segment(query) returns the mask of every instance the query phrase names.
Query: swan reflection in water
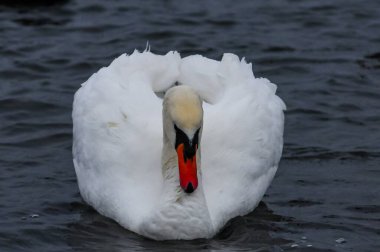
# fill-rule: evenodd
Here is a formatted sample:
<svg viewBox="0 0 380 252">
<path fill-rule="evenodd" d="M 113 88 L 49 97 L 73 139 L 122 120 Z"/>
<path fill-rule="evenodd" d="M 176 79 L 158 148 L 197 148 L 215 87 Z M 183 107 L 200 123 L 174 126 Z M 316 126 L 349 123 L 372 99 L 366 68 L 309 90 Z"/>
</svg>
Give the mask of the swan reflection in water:
<svg viewBox="0 0 380 252">
<path fill-rule="evenodd" d="M 74 251 L 109 251 L 122 252 L 141 249 L 159 251 L 195 250 L 194 251 L 201 249 L 206 251 L 221 250 L 227 250 L 232 251 L 242 249 L 270 249 L 287 246 L 293 241 L 275 237 L 275 232 L 282 229 L 285 224 L 292 222 L 292 218 L 275 214 L 264 202 L 260 202 L 257 208 L 251 213 L 243 217 L 239 216 L 229 221 L 217 235 L 211 239 L 199 239 L 188 241 L 179 240 L 167 241 L 155 241 L 136 234 L 123 228 L 114 221 L 97 213 L 94 209 L 83 203 L 75 203 L 74 211 L 80 214 L 79 220 L 67 225 L 66 235 L 67 243 Z"/>
</svg>

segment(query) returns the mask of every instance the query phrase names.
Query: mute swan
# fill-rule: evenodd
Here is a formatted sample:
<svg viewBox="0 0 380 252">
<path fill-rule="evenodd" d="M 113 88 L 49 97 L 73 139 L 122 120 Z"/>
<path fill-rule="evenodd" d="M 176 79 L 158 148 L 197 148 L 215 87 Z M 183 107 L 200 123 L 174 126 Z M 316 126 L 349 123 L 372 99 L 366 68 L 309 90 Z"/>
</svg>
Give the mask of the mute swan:
<svg viewBox="0 0 380 252">
<path fill-rule="evenodd" d="M 183 58 L 175 51 L 162 56 L 146 51 L 142 53 L 136 51 L 131 55 L 122 55 L 113 61 L 111 65 L 102 69 L 90 77 L 75 94 L 73 109 L 73 159 L 79 187 L 83 199 L 100 213 L 114 220 L 127 229 L 155 240 L 209 238 L 216 234 L 230 218 L 249 213 L 257 206 L 274 176 L 282 153 L 285 103 L 275 94 L 276 86 L 266 79 L 254 77 L 250 65 L 233 54 L 225 54 L 220 62 L 196 55 Z M 164 94 L 163 100 L 156 94 Z"/>
</svg>

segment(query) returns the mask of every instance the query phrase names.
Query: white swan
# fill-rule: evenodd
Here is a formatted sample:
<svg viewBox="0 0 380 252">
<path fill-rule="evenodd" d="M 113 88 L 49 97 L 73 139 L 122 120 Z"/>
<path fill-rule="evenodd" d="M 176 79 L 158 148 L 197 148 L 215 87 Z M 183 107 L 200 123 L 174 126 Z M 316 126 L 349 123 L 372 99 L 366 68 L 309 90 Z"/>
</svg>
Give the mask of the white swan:
<svg viewBox="0 0 380 252">
<path fill-rule="evenodd" d="M 131 56 L 123 55 L 113 61 L 109 67 L 103 68 L 82 85 L 75 95 L 73 110 L 74 137 L 73 148 L 74 163 L 80 191 L 84 200 L 102 214 L 113 219 L 126 228 L 139 234 L 158 240 L 208 238 L 216 234 L 228 220 L 236 216 L 247 214 L 257 206 L 274 176 L 282 153 L 284 116 L 285 105 L 279 97 L 275 95 L 276 86 L 264 78 L 255 78 L 249 64 L 232 54 L 225 54 L 220 62 L 197 55 L 181 59 L 177 52 L 170 52 L 164 56 L 156 55 L 150 52 L 134 52 Z M 166 92 L 163 100 L 158 96 Z M 177 81 L 181 86 L 173 87 Z"/>
</svg>

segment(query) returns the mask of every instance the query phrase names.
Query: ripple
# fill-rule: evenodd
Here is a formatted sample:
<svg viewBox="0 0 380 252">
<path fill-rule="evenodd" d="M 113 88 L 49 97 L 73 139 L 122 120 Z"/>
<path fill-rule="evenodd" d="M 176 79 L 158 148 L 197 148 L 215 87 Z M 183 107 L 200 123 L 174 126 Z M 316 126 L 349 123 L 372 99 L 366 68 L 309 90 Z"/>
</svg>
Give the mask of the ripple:
<svg viewBox="0 0 380 252">
<path fill-rule="evenodd" d="M 367 214 L 380 214 L 380 206 L 378 205 L 364 205 L 360 206 L 355 206 L 347 207 L 346 209 L 350 211 L 355 212 Z"/>
<path fill-rule="evenodd" d="M 331 224 L 318 222 L 303 222 L 299 221 L 297 222 L 292 222 L 287 224 L 287 226 L 298 229 L 313 229 L 330 230 L 334 230 L 335 232 L 342 231 L 351 232 L 355 231 L 353 229 L 341 224 L 335 224 L 337 225 Z"/>
<path fill-rule="evenodd" d="M 36 0 L 32 1 L 16 0 L 3 0 L 0 2 L 0 6 L 5 6 L 15 8 L 29 8 L 44 7 L 48 7 L 62 5 L 67 3 L 71 1 L 69 0 L 56 0 L 52 1 L 48 0 Z"/>
<path fill-rule="evenodd" d="M 79 12 L 94 13 L 101 13 L 106 11 L 107 10 L 105 6 L 95 4 L 93 5 L 89 5 L 82 8 L 78 9 Z M 124 10 L 122 11 L 127 11 L 125 10 Z"/>
<path fill-rule="evenodd" d="M 225 20 L 221 19 L 217 19 L 213 20 L 207 20 L 205 21 L 212 25 L 216 26 L 220 26 L 224 28 L 228 27 L 232 27 L 236 25 L 238 23 L 233 20 L 223 19 Z"/>
<path fill-rule="evenodd" d="M 357 150 L 359 151 L 336 151 L 328 149 L 317 147 L 301 148 L 295 147 L 291 147 L 291 152 L 288 152 L 289 148 L 284 149 L 286 150 L 283 156 L 284 159 L 295 160 L 305 160 L 316 159 L 320 160 L 337 159 L 345 160 L 356 159 L 363 159 L 380 157 L 380 152 L 367 150 L 363 151 Z"/>
<path fill-rule="evenodd" d="M 321 202 L 308 200 L 306 199 L 294 199 L 296 200 L 292 200 L 284 202 L 274 202 L 273 204 L 279 205 L 280 206 L 297 207 L 307 207 L 316 205 L 320 205 L 324 203 Z"/>
<path fill-rule="evenodd" d="M 291 52 L 295 51 L 295 49 L 291 47 L 285 46 L 273 46 L 269 47 L 263 50 L 266 52 Z"/>
<path fill-rule="evenodd" d="M 196 25 L 200 23 L 198 20 L 192 18 L 180 17 L 181 18 L 176 18 L 175 21 L 179 24 L 183 25 L 192 26 Z"/>
<path fill-rule="evenodd" d="M 149 40 L 154 40 L 164 38 L 178 36 L 182 35 L 183 33 L 175 31 L 171 31 L 167 30 L 168 31 L 157 31 L 146 33 L 143 35 Z"/>
<path fill-rule="evenodd" d="M 64 25 L 70 21 L 68 19 L 64 20 L 54 20 L 49 18 L 45 18 L 41 17 L 42 18 L 38 18 L 32 17 L 34 18 L 18 18 L 13 21 L 21 25 L 28 26 L 44 26 L 48 25 L 59 26 Z"/>
<path fill-rule="evenodd" d="M 327 116 L 327 113 L 324 112 L 320 110 L 312 109 L 301 108 L 297 108 L 295 109 L 290 109 L 285 112 L 288 114 L 299 114 L 314 115 L 323 116 Z"/>
<path fill-rule="evenodd" d="M 59 105 L 41 101 L 29 100 L 13 98 L 7 98 L 3 99 L 0 99 L 0 113 L 1 111 L 18 110 L 34 111 L 49 110 L 55 110 L 58 108 L 62 108 Z"/>
<path fill-rule="evenodd" d="M 17 79 L 21 81 L 29 80 L 42 79 L 45 77 L 46 77 L 46 73 L 38 73 L 22 70 L 0 70 L 0 78 L 3 79 L 7 79 L 8 81 L 12 79 Z"/>
<path fill-rule="evenodd" d="M 32 136 L 25 139 L 20 138 L 20 137 L 14 140 L 6 142 L 7 141 L 0 141 L 0 146 L 10 146 L 23 148 L 38 147 L 50 145 L 56 145 L 61 143 L 65 143 L 72 138 L 72 134 L 70 133 L 52 133 L 54 134 L 50 134 L 42 136 L 34 137 Z"/>
<path fill-rule="evenodd" d="M 66 214 L 70 214 L 74 212 L 79 212 L 90 211 L 95 214 L 95 210 L 94 210 L 89 206 L 79 201 L 75 201 L 77 202 L 66 202 L 50 204 L 44 208 L 43 208 L 42 212 L 47 215 Z M 51 178 L 47 179 L 51 181 Z"/>
<path fill-rule="evenodd" d="M 2 131 L 8 136 L 16 136 L 22 134 L 28 133 L 32 134 L 38 131 L 60 130 L 71 130 L 72 126 L 71 124 L 59 123 L 47 123 L 27 122 L 19 122 L 21 123 L 16 123 L 3 127 L 2 126 Z"/>
<path fill-rule="evenodd" d="M 380 52 L 376 52 L 376 53 L 369 54 L 364 57 L 367 59 L 373 59 L 379 61 L 380 61 Z"/>
</svg>

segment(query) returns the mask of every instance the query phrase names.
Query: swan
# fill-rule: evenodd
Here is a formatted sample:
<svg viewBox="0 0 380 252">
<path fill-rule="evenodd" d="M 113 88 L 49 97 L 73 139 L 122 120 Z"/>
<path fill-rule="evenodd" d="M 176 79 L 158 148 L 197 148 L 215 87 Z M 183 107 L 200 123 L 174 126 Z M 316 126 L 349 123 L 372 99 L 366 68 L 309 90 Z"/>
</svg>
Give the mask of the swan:
<svg viewBox="0 0 380 252">
<path fill-rule="evenodd" d="M 73 160 L 81 197 L 101 214 L 114 220 L 127 229 L 146 237 L 157 240 L 211 238 L 232 218 L 249 213 L 257 206 L 276 173 L 282 153 L 285 103 L 276 95 L 276 86 L 266 79 L 254 77 L 251 64 L 233 54 L 224 54 L 221 61 L 213 60 L 197 54 L 182 58 L 178 52 L 170 52 L 165 55 L 157 55 L 147 50 L 143 52 L 134 51 L 131 55 L 122 54 L 107 67 L 101 69 L 81 85 L 74 97 L 72 117 L 73 121 Z"/>
</svg>

